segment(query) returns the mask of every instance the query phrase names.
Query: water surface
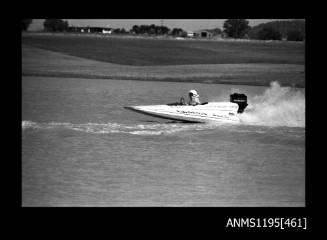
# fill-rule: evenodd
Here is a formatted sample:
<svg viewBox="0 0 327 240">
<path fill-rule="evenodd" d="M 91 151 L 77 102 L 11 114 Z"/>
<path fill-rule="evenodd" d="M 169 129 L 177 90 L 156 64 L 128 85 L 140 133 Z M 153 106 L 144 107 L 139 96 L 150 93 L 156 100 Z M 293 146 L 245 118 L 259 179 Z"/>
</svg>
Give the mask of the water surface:
<svg viewBox="0 0 327 240">
<path fill-rule="evenodd" d="M 276 84 L 270 88 L 211 84 L 109 80 L 32 77 L 22 77 L 22 206 L 305 206 L 305 128 L 304 109 L 305 102 L 303 90 L 283 88 Z M 247 94 L 249 99 L 249 107 L 243 116 L 242 124 L 187 124 L 158 119 L 126 110 L 122 106 L 157 104 L 175 102 L 182 96 L 186 97 L 189 89 L 196 89 L 200 94 L 202 101 L 225 101 L 229 99 L 229 94 L 236 91 Z"/>
</svg>

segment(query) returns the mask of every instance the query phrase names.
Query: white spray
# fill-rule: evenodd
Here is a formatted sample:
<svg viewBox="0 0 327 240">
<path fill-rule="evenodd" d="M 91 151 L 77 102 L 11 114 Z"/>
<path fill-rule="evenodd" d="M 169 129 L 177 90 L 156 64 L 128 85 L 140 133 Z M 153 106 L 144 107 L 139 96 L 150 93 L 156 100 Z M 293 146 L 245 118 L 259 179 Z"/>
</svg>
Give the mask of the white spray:
<svg viewBox="0 0 327 240">
<path fill-rule="evenodd" d="M 248 107 L 243 114 L 240 115 L 242 122 L 246 124 L 273 126 L 303 127 L 305 127 L 305 97 L 304 93 L 299 90 L 293 88 L 287 87 L 281 87 L 278 82 L 272 82 L 270 88 L 266 89 L 263 95 L 251 97 L 252 96 L 248 96 Z"/>
</svg>

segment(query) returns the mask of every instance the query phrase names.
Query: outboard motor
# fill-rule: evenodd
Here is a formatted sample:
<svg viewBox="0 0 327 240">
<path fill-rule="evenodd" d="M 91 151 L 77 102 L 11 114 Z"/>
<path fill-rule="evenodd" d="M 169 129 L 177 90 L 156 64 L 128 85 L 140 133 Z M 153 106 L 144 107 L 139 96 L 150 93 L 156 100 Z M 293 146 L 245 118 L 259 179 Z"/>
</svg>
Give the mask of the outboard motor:
<svg viewBox="0 0 327 240">
<path fill-rule="evenodd" d="M 238 112 L 239 113 L 243 113 L 243 112 L 247 106 L 248 105 L 247 102 L 247 96 L 244 94 L 236 93 L 234 93 L 230 95 L 230 102 L 237 103 L 239 105 Z"/>
</svg>

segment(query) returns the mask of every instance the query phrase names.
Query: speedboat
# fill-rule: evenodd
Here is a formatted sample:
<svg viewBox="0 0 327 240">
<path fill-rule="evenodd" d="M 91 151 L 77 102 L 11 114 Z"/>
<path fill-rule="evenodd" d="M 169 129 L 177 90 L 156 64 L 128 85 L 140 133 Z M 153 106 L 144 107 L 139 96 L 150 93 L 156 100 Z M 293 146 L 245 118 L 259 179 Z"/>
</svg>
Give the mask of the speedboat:
<svg viewBox="0 0 327 240">
<path fill-rule="evenodd" d="M 129 106 L 124 108 L 143 114 L 149 115 L 154 117 L 173 120 L 177 121 L 188 122 L 208 122 L 212 121 L 227 122 L 232 122 L 236 123 L 240 122 L 239 114 L 243 113 L 243 112 L 247 105 L 247 96 L 244 94 L 235 93 L 230 95 L 230 102 L 206 102 L 195 106 L 191 105 L 186 105 L 184 100 L 182 97 L 180 102 L 173 103 L 162 105 Z"/>
</svg>

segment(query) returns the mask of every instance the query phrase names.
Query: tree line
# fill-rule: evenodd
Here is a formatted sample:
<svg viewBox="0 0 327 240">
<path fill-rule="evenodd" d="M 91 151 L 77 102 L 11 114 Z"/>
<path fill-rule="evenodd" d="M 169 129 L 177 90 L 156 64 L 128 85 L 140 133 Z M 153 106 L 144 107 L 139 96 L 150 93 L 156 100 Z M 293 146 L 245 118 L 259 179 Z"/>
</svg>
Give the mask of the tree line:
<svg viewBox="0 0 327 240">
<path fill-rule="evenodd" d="M 264 40 L 282 40 L 284 39 L 288 41 L 303 41 L 305 38 L 305 22 L 300 20 L 286 21 L 276 21 L 260 24 L 256 26 L 252 27 L 249 26 L 249 22 L 245 19 L 228 19 L 224 22 L 223 29 L 224 27 L 224 32 L 228 37 L 235 38 L 242 38 Z"/>
<path fill-rule="evenodd" d="M 134 25 L 131 30 L 132 33 L 139 34 L 160 35 L 164 35 L 169 33 L 168 32 L 171 30 L 167 27 L 165 26 L 158 26 L 154 24 L 150 24 L 152 25 L 143 25 L 137 26 L 139 25 Z"/>
<path fill-rule="evenodd" d="M 170 34 L 174 36 L 186 36 L 187 32 L 180 28 L 175 28 L 171 29 L 165 26 L 160 26 L 153 24 L 150 25 L 134 25 L 130 31 L 127 31 L 123 28 L 118 28 L 112 29 L 112 32 L 118 34 L 124 34 L 128 33 L 137 34 L 160 35 L 165 35 Z M 78 31 L 78 28 L 76 27 L 69 26 L 68 21 L 64 21 L 61 19 L 45 19 L 43 26 L 44 31 L 49 32 L 61 32 Z M 22 30 L 25 31 L 29 28 L 27 27 L 32 23 L 32 19 L 23 19 L 22 22 Z"/>
<path fill-rule="evenodd" d="M 304 41 L 305 37 L 305 22 L 300 20 L 286 21 L 276 21 L 260 24 L 253 27 L 249 26 L 249 21 L 245 19 L 227 19 L 223 25 L 223 30 L 216 28 L 212 30 L 212 33 L 216 35 L 220 34 L 226 38 L 247 39 L 272 40 Z M 113 33 L 118 34 L 125 34 L 127 33 L 141 35 L 171 35 L 175 37 L 187 37 L 187 32 L 180 28 L 169 29 L 169 27 L 152 24 L 150 25 L 135 25 L 127 32 L 124 28 L 119 28 L 113 29 Z M 73 31 L 74 27 L 69 27 L 68 21 L 65 21 L 61 19 L 45 19 L 44 24 L 43 22 L 44 31 L 51 32 L 66 32 Z M 22 31 L 26 31 L 32 22 L 32 19 L 22 19 Z"/>
<path fill-rule="evenodd" d="M 272 40 L 280 40 L 285 39 L 289 41 L 301 41 L 305 40 L 305 22 L 302 20 L 291 20 L 289 21 L 275 21 L 257 25 L 257 26 L 252 27 L 248 34 L 249 34 L 249 38 L 253 39 Z"/>
</svg>

